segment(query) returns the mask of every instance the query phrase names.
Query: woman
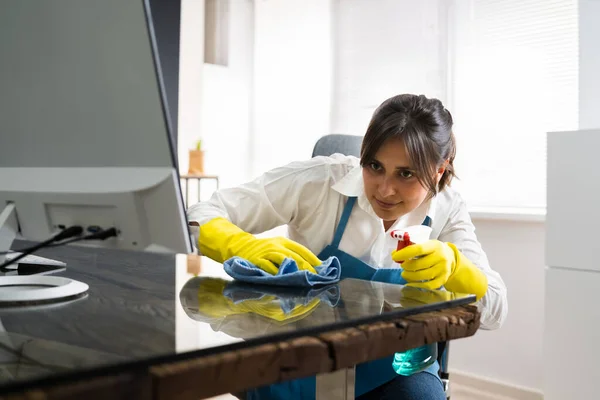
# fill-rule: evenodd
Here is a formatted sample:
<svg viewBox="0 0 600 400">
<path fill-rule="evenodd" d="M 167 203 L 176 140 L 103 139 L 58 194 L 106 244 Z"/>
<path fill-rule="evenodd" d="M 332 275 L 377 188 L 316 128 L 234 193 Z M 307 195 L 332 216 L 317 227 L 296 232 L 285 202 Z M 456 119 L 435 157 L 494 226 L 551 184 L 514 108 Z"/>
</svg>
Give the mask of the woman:
<svg viewBox="0 0 600 400">
<path fill-rule="evenodd" d="M 373 115 L 362 143 L 360 160 L 355 157 L 336 155 L 297 162 L 269 171 L 255 180 L 239 187 L 216 192 L 208 202 L 202 202 L 191 207 L 188 212 L 190 224 L 199 226 L 199 251 L 220 263 L 235 255 L 244 258 L 266 271 L 276 273 L 278 265 L 287 257 L 295 259 L 300 268 L 311 270 L 327 257 L 334 256 L 340 258 L 342 269 L 352 276 L 367 264 L 379 268 L 378 272 L 397 267 L 402 262 L 402 276 L 377 279 L 427 288 L 444 288 L 451 291 L 476 294 L 481 314 L 481 328 L 496 329 L 502 325 L 507 313 L 506 288 L 499 274 L 492 270 L 478 241 L 464 201 L 450 185 L 454 172 L 453 163 L 456 151 L 452 117 L 439 100 L 404 93 L 382 102 Z M 356 367 L 356 395 L 364 398 L 445 399 L 442 386 L 433 369 L 407 377 L 396 375 L 389 366 L 383 371 L 381 363 L 373 362 Z M 423 223 L 430 225 L 432 230 L 430 241 L 395 251 L 397 241 L 390 236 L 389 231 Z M 257 238 L 252 235 L 286 224 L 290 238 Z M 386 367 L 392 361 L 384 359 Z"/>
</svg>

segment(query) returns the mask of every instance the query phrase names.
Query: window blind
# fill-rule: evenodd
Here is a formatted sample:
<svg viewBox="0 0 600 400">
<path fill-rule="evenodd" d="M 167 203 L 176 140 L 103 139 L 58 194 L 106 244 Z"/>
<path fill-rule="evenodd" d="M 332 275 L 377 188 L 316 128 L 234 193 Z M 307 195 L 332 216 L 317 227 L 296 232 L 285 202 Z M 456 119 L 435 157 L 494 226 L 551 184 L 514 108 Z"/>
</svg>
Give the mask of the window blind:
<svg viewBox="0 0 600 400">
<path fill-rule="evenodd" d="M 460 179 L 456 183 L 470 205 L 485 207 L 546 207 L 546 134 L 550 131 L 573 130 L 578 127 L 578 12 L 576 0 L 456 0 L 450 10 L 449 31 L 449 96 L 448 107 L 454 116 L 458 150 L 455 166 Z"/>
</svg>

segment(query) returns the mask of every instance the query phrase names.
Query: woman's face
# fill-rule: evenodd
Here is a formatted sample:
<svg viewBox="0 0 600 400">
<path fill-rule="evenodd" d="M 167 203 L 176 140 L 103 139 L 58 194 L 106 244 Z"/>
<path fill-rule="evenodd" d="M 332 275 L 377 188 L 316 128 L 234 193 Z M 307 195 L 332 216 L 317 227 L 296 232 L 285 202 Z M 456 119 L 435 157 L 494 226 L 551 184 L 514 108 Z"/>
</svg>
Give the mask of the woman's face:
<svg viewBox="0 0 600 400">
<path fill-rule="evenodd" d="M 399 218 L 420 206 L 429 193 L 421 184 L 415 175 L 403 141 L 399 139 L 389 139 L 383 144 L 375 155 L 375 159 L 369 164 L 363 167 L 363 177 L 365 193 L 376 215 L 384 221 L 384 225 L 389 225 Z M 438 182 L 441 177 L 443 170 L 437 174 Z"/>
</svg>

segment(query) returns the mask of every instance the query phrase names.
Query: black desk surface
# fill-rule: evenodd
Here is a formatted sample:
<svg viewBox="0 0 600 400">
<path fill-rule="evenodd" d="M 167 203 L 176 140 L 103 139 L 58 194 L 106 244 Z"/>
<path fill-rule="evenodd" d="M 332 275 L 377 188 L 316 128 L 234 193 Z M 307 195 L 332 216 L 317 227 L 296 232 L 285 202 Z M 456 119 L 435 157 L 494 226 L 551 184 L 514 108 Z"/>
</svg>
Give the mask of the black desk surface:
<svg viewBox="0 0 600 400">
<path fill-rule="evenodd" d="M 84 296 L 66 302 L 0 307 L 0 394 L 22 389 L 29 386 L 63 381 L 74 377 L 93 376 L 123 369 L 145 368 L 149 365 L 212 354 L 222 351 L 329 331 L 360 324 L 392 319 L 426 311 L 438 310 L 474 302 L 474 297 L 445 292 L 422 291 L 401 286 L 347 279 L 337 284 L 315 290 L 300 290 L 264 288 L 232 282 L 219 264 L 205 258 L 96 249 L 70 246 L 42 250 L 35 254 L 67 262 L 67 268 L 55 274 L 88 283 L 90 289 Z"/>
</svg>

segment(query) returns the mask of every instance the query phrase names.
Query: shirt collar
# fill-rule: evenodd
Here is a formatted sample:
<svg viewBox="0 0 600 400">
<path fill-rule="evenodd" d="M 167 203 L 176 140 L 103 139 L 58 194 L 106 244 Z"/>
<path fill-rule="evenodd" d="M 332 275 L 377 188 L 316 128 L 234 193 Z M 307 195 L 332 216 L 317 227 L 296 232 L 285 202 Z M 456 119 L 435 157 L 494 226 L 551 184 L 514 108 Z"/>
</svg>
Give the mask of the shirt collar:
<svg viewBox="0 0 600 400">
<path fill-rule="evenodd" d="M 378 218 L 371 206 L 364 192 L 364 185 L 362 175 L 362 166 L 355 166 L 341 179 L 332 186 L 332 189 L 347 197 L 357 197 L 357 202 L 360 207 L 369 214 Z M 427 215 L 430 217 L 433 223 L 435 216 L 435 212 L 437 205 L 437 197 L 435 196 L 428 200 L 424 201 L 421 205 L 411 212 L 399 218 L 390 229 L 395 229 L 402 228 L 413 225 L 421 225 Z"/>
<path fill-rule="evenodd" d="M 431 220 L 432 226 L 435 219 L 435 212 L 437 204 L 437 197 L 435 196 L 430 199 L 425 201 L 418 207 L 414 210 L 407 214 L 400 217 L 393 225 L 390 229 L 400 229 L 408 227 L 408 226 L 421 225 L 424 221 L 428 215 Z"/>
<path fill-rule="evenodd" d="M 362 176 L 362 167 L 358 166 L 355 166 L 341 179 L 332 186 L 332 189 L 340 193 L 345 196 L 352 197 L 359 197 L 360 195 L 364 195 L 364 188 Z"/>
</svg>

